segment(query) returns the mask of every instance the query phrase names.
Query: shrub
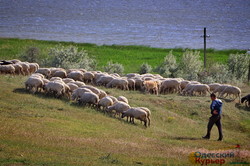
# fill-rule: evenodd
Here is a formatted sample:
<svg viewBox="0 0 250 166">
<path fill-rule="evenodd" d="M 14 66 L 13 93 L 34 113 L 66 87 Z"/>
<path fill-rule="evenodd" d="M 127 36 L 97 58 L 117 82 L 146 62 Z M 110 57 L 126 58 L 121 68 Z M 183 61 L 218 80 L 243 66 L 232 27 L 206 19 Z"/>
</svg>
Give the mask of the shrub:
<svg viewBox="0 0 250 166">
<path fill-rule="evenodd" d="M 179 66 L 178 73 L 177 72 L 178 77 L 181 77 L 188 80 L 197 80 L 198 78 L 198 73 L 201 71 L 202 67 L 202 61 L 200 59 L 200 52 L 198 51 L 194 51 L 194 52 L 190 50 L 186 50 L 183 55 Z"/>
<path fill-rule="evenodd" d="M 50 64 L 51 62 L 51 66 L 55 67 L 59 67 L 67 69 L 74 68 L 83 68 L 87 70 L 91 70 L 95 69 L 95 60 L 89 57 L 87 51 L 85 50 L 78 51 L 78 47 L 74 46 L 67 46 L 67 47 L 60 45 L 59 45 L 50 50 L 49 54 L 52 58 Z"/>
<path fill-rule="evenodd" d="M 19 56 L 22 61 L 34 62 L 38 62 L 39 60 L 40 51 L 39 48 L 35 47 L 30 47 L 26 48 L 25 52 L 20 54 Z"/>
<path fill-rule="evenodd" d="M 110 60 L 104 68 L 104 71 L 110 73 L 117 73 L 121 75 L 124 71 L 124 69 L 123 65 L 118 63 L 114 63 L 111 61 Z"/>
<path fill-rule="evenodd" d="M 215 63 L 216 64 L 211 65 L 211 66 L 208 70 L 208 72 L 204 73 L 200 73 L 199 77 L 199 81 L 204 82 L 202 83 L 207 83 L 207 84 L 216 82 L 219 83 L 227 83 L 231 81 L 230 78 L 230 73 L 228 71 L 228 67 L 227 65 Z"/>
<path fill-rule="evenodd" d="M 139 74 L 143 74 L 150 73 L 152 71 L 152 67 L 148 64 L 147 63 L 143 63 L 140 67 Z"/>
<path fill-rule="evenodd" d="M 243 81 L 247 79 L 249 67 L 249 59 L 250 61 L 249 55 L 245 54 L 240 54 L 236 53 L 238 54 L 231 54 L 229 57 L 228 61 L 228 65 L 229 71 L 231 75 L 231 79 L 234 79 Z"/>
<path fill-rule="evenodd" d="M 172 52 L 172 50 L 171 50 L 168 55 L 164 58 L 164 62 L 155 70 L 164 77 L 172 77 L 170 78 L 176 77 L 177 69 L 178 71 L 178 66 L 176 62 L 176 59 Z"/>
</svg>

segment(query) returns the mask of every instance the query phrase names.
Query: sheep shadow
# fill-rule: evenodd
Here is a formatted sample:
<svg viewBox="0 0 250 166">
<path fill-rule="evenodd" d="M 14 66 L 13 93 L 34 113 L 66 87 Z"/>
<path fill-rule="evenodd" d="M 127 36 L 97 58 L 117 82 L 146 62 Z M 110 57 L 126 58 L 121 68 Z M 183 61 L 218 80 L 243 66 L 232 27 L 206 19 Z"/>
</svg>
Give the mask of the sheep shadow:
<svg viewBox="0 0 250 166">
<path fill-rule="evenodd" d="M 24 88 L 17 88 L 12 91 L 12 92 L 16 93 L 25 94 L 31 94 Z"/>
<path fill-rule="evenodd" d="M 68 102 L 70 101 L 66 98 L 64 97 L 56 97 L 51 94 L 46 94 L 43 92 L 38 92 L 32 93 L 24 88 L 17 88 L 12 91 L 14 93 L 25 94 L 29 94 L 40 98 L 47 99 L 57 99 L 62 100 Z"/>
<path fill-rule="evenodd" d="M 248 107 L 244 104 L 237 103 L 236 102 L 235 107 L 241 110 L 248 111 L 250 111 L 250 107 Z"/>
<path fill-rule="evenodd" d="M 178 136 L 180 137 L 172 137 L 172 139 L 179 140 L 202 140 L 202 138 L 188 137 L 182 136 Z"/>
</svg>

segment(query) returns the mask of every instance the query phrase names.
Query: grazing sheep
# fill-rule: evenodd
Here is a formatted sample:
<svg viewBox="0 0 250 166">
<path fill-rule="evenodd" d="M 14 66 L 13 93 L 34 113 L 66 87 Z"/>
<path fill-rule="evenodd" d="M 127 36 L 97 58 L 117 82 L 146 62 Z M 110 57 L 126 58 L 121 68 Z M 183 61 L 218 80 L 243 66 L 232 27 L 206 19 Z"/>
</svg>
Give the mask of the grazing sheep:
<svg viewBox="0 0 250 166">
<path fill-rule="evenodd" d="M 29 77 L 37 77 L 43 79 L 46 77 L 42 74 L 38 73 L 34 73 Z"/>
<path fill-rule="evenodd" d="M 143 82 L 142 78 L 135 78 L 135 89 L 141 91 L 143 88 L 143 84 L 144 80 Z"/>
<path fill-rule="evenodd" d="M 212 92 L 216 94 L 217 92 L 218 94 L 219 98 L 221 94 L 224 90 L 225 89 L 230 86 L 232 85 L 223 84 L 219 86 Z"/>
<path fill-rule="evenodd" d="M 42 79 L 37 77 L 29 77 L 27 81 L 26 79 L 25 86 L 26 90 L 32 91 L 34 93 L 39 91 L 40 88 L 40 90 L 43 89 L 44 83 Z"/>
<path fill-rule="evenodd" d="M 21 75 L 19 74 L 24 75 L 23 69 L 21 65 L 19 64 L 13 64 L 13 66 L 15 69 L 15 74 L 19 75 Z"/>
<path fill-rule="evenodd" d="M 74 90 L 72 94 L 71 98 L 73 101 L 77 101 L 81 96 L 83 93 L 88 92 L 93 92 L 89 89 L 85 88 L 79 88 L 75 90 Z"/>
<path fill-rule="evenodd" d="M 115 88 L 123 90 L 128 90 L 129 89 L 128 86 L 128 81 L 123 79 L 117 78 L 114 79 L 107 84 L 106 87 L 109 88 Z"/>
<path fill-rule="evenodd" d="M 68 97 L 69 95 L 67 91 L 69 90 L 69 87 L 68 90 L 64 87 L 66 87 L 63 82 L 52 81 L 46 84 L 44 90 L 45 88 L 45 93 L 48 93 L 46 94 L 50 93 L 54 94 L 57 97 L 63 97 L 61 96 L 66 95 Z"/>
<path fill-rule="evenodd" d="M 148 126 L 150 126 L 151 122 L 150 115 L 151 117 L 151 112 L 148 108 L 144 107 L 140 107 L 138 108 L 142 109 L 147 112 Z"/>
<path fill-rule="evenodd" d="M 85 72 L 83 75 L 83 81 L 86 83 L 93 83 L 93 80 L 95 76 L 93 73 L 89 72 Z"/>
<path fill-rule="evenodd" d="M 13 65 L 0 65 L 0 74 L 15 74 L 15 67 L 14 69 Z"/>
<path fill-rule="evenodd" d="M 101 99 L 107 96 L 107 93 L 104 91 L 100 89 L 98 90 L 100 91 L 99 98 Z"/>
<path fill-rule="evenodd" d="M 210 86 L 210 91 L 212 92 L 220 86 L 222 85 L 218 83 L 211 83 L 213 84 L 208 84 L 209 88 Z"/>
<path fill-rule="evenodd" d="M 128 86 L 129 90 L 131 90 L 135 91 L 136 90 L 135 87 L 135 80 L 131 78 L 130 78 L 126 80 L 128 81 Z"/>
<path fill-rule="evenodd" d="M 119 101 L 120 101 L 124 102 L 128 104 L 128 99 L 127 98 L 123 96 L 120 96 L 116 99 Z"/>
<path fill-rule="evenodd" d="M 58 77 L 54 77 L 50 78 L 50 81 L 63 81 L 62 78 Z"/>
<path fill-rule="evenodd" d="M 78 86 L 76 84 L 72 83 L 67 83 L 68 87 L 69 86 L 71 94 L 74 90 L 78 89 Z"/>
<path fill-rule="evenodd" d="M 175 79 L 169 79 L 171 80 L 166 80 L 161 83 L 160 93 L 163 94 L 167 93 L 165 92 L 169 93 L 178 92 L 176 93 L 180 92 L 181 88 L 180 89 L 181 82 Z"/>
<path fill-rule="evenodd" d="M 51 81 L 45 78 L 41 78 L 44 83 L 44 85 L 50 82 Z"/>
<path fill-rule="evenodd" d="M 90 85 L 83 85 L 85 86 L 81 86 L 81 88 L 86 88 L 91 90 L 91 91 L 99 96 L 101 92 L 100 91 L 99 89 Z"/>
<path fill-rule="evenodd" d="M 200 95 L 205 95 L 206 97 L 208 91 L 210 94 L 211 94 L 209 86 L 205 84 L 194 84 L 194 86 L 192 86 L 192 88 L 188 91 L 189 95 L 193 95 L 197 93 Z"/>
<path fill-rule="evenodd" d="M 100 100 L 98 104 L 98 109 L 101 109 L 102 106 L 102 110 L 105 111 L 106 111 L 106 110 L 108 107 L 113 105 L 114 103 L 112 99 L 109 97 L 107 96 L 101 99 Z"/>
<path fill-rule="evenodd" d="M 190 82 L 191 81 L 184 80 L 183 82 L 182 80 L 180 86 L 181 90 L 185 89 L 186 87 Z"/>
<path fill-rule="evenodd" d="M 150 93 L 152 90 L 153 94 L 159 95 L 158 94 L 158 83 L 155 81 L 151 81 L 153 80 L 149 81 L 144 81 L 143 85 L 145 86 L 147 92 Z"/>
<path fill-rule="evenodd" d="M 79 101 L 78 99 L 79 104 L 87 105 L 88 103 L 88 105 L 94 107 L 95 105 L 96 107 L 99 101 L 99 98 L 95 93 L 91 92 L 86 92 L 84 93 L 80 96 Z"/>
<path fill-rule="evenodd" d="M 66 84 L 71 82 L 75 82 L 73 79 L 69 78 L 64 78 L 62 79 L 65 84 L 66 82 Z"/>
<path fill-rule="evenodd" d="M 16 63 L 22 66 L 24 75 L 28 75 L 31 73 L 29 72 L 30 68 L 29 64 L 25 63 L 27 62 L 18 62 L 20 63 Z"/>
<path fill-rule="evenodd" d="M 241 96 L 241 92 L 240 88 L 239 88 L 235 86 L 230 86 L 226 87 L 220 94 L 220 97 L 222 97 L 226 94 L 225 98 L 226 97 L 229 95 L 230 96 L 231 95 L 235 96 L 234 101 L 238 96 L 239 98 L 239 103 L 240 101 Z"/>
<path fill-rule="evenodd" d="M 65 78 L 67 77 L 67 74 L 65 70 L 60 70 L 56 71 L 55 73 L 53 73 L 52 77 L 56 77 Z"/>
<path fill-rule="evenodd" d="M 112 113 L 113 109 L 115 112 L 114 116 L 118 115 L 120 118 L 120 114 L 129 109 L 130 108 L 131 108 L 128 104 L 120 101 L 117 102 L 113 104 L 115 105 L 113 105 L 108 107 L 107 112 Z"/>
<path fill-rule="evenodd" d="M 85 83 L 78 81 L 74 81 L 76 82 L 71 82 L 77 85 L 78 87 L 85 86 Z"/>
<path fill-rule="evenodd" d="M 241 103 L 243 104 L 244 102 L 246 106 L 250 107 L 250 94 L 247 95 L 241 98 Z"/>
<path fill-rule="evenodd" d="M 190 83 L 188 84 L 187 85 L 182 91 L 181 94 L 184 95 L 188 95 L 188 94 L 192 88 L 196 85 L 198 84 L 194 84 Z"/>
<path fill-rule="evenodd" d="M 38 70 L 39 66 L 37 63 L 28 63 L 29 67 L 29 71 L 30 75 L 32 73 L 34 73 Z"/>
<path fill-rule="evenodd" d="M 83 79 L 84 77 L 82 72 L 80 71 L 73 71 L 69 73 L 67 77 L 70 78 L 71 78 L 76 81 L 83 81 Z"/>
<path fill-rule="evenodd" d="M 99 86 L 105 86 L 114 79 L 112 76 L 109 76 L 105 75 L 98 78 L 100 79 L 97 79 L 96 84 Z"/>
<path fill-rule="evenodd" d="M 132 119 L 132 123 L 134 123 L 134 118 L 144 122 L 144 126 L 147 127 L 148 117 L 148 115 L 146 111 L 140 108 L 137 108 L 133 107 L 127 110 L 122 113 L 122 118 L 127 117 L 131 117 Z"/>
<path fill-rule="evenodd" d="M 113 104 L 114 103 L 118 102 L 117 98 L 113 96 L 107 96 L 109 97 L 113 100 Z"/>
<path fill-rule="evenodd" d="M 39 73 L 44 75 L 46 78 L 50 78 L 51 72 L 49 68 L 40 68 L 34 73 Z"/>
</svg>

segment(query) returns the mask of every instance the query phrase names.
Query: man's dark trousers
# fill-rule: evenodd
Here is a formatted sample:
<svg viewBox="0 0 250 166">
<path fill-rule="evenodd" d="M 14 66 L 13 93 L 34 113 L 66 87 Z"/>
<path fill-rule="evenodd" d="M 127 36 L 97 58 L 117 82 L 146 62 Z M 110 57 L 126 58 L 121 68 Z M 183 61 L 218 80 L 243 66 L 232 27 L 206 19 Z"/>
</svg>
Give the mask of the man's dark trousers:
<svg viewBox="0 0 250 166">
<path fill-rule="evenodd" d="M 208 125 L 207 128 L 207 133 L 206 137 L 210 138 L 211 129 L 215 123 L 218 129 L 219 134 L 219 138 L 221 141 L 223 137 L 222 130 L 221 119 L 221 115 L 212 115 L 209 119 Z"/>
</svg>

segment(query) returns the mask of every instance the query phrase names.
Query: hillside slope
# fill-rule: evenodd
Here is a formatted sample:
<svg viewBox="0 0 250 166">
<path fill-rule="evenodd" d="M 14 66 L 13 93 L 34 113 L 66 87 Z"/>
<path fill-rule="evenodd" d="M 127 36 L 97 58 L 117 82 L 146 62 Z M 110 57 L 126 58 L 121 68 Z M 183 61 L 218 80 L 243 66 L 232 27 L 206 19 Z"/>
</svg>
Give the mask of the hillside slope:
<svg viewBox="0 0 250 166">
<path fill-rule="evenodd" d="M 195 152 L 222 152 L 229 149 L 234 150 L 235 144 L 240 144 L 243 157 L 250 156 L 249 136 L 250 130 L 250 111 L 239 105 L 235 102 L 224 101 L 223 119 L 222 121 L 225 138 L 223 142 L 215 141 L 218 135 L 216 127 L 213 128 L 211 140 L 204 140 L 200 139 L 205 133 L 209 115 L 209 109 L 210 101 L 209 97 L 186 97 L 175 95 L 162 95 L 158 96 L 133 92 L 101 88 L 115 96 L 123 95 L 128 98 L 131 106 L 144 106 L 149 108 L 152 112 L 152 120 L 151 127 L 146 128 L 137 120 L 135 126 L 128 123 L 123 119 L 114 118 L 89 108 L 84 108 L 77 105 L 64 99 L 58 99 L 40 94 L 30 94 L 25 91 L 23 83 L 27 78 L 22 76 L 10 76 L 0 75 L 0 161 L 1 165 L 108 165 L 112 164 L 117 165 L 191 165 L 189 158 L 190 153 Z M 245 95 L 250 89 L 249 87 L 244 87 L 243 92 Z M 228 163 L 230 159 L 226 159 Z"/>
</svg>

